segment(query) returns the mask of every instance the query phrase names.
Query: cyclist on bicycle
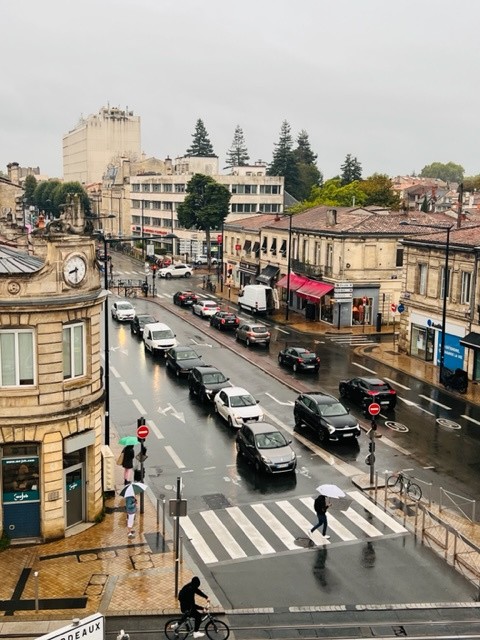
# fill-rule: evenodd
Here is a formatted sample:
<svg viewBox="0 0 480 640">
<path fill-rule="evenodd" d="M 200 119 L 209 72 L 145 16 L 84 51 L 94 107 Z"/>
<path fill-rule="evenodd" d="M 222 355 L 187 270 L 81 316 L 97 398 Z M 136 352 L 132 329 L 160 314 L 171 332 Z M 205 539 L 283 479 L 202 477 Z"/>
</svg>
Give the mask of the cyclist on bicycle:
<svg viewBox="0 0 480 640">
<path fill-rule="evenodd" d="M 204 633 L 199 631 L 199 629 L 202 619 L 200 612 L 203 608 L 195 603 L 195 594 L 207 600 L 207 604 L 210 602 L 209 597 L 199 589 L 200 583 L 200 579 L 196 576 L 192 578 L 191 582 L 183 586 L 178 595 L 181 610 L 184 615 L 182 617 L 182 621 L 188 617 L 194 617 L 195 623 L 193 637 L 198 638 L 203 637 Z"/>
</svg>

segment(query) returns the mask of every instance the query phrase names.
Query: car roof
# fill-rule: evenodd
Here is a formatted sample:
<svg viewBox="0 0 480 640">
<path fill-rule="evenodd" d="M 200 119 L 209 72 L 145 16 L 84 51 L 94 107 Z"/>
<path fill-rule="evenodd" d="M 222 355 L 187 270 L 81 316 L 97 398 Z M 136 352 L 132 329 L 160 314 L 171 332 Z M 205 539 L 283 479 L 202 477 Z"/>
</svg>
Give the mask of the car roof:
<svg viewBox="0 0 480 640">
<path fill-rule="evenodd" d="M 156 322 L 156 320 L 153 315 L 147 314 L 137 314 L 136 317 L 136 319 L 150 318 Z"/>
<path fill-rule="evenodd" d="M 215 367 L 204 364 L 204 365 L 196 367 L 193 368 L 192 371 L 197 371 L 202 374 L 207 373 L 216 373 L 214 372 L 222 373 L 222 375 L 226 375 L 221 371 Z"/>
<path fill-rule="evenodd" d="M 308 392 L 300 395 L 305 396 L 310 398 L 314 400 L 315 402 L 324 404 L 341 402 L 337 398 L 331 395 L 318 392 Z"/>
<path fill-rule="evenodd" d="M 265 325 L 260 323 L 250 322 L 246 322 L 245 325 L 252 327 L 264 328 L 264 329 L 268 330 L 268 327 Z"/>
<path fill-rule="evenodd" d="M 152 330 L 166 330 L 164 329 L 172 330 L 169 326 L 164 323 L 158 322 L 154 322 L 156 323 L 149 323 L 145 325 L 145 329 L 147 327 Z"/>
<path fill-rule="evenodd" d="M 213 306 L 218 306 L 218 303 L 212 300 L 205 300 L 201 302 L 201 304 Z"/>
<path fill-rule="evenodd" d="M 267 422 L 249 422 L 246 426 L 251 430 L 254 435 L 264 433 L 279 432 L 280 430 L 275 426 Z"/>
<path fill-rule="evenodd" d="M 171 348 L 170 351 L 180 352 L 181 351 L 194 351 L 196 354 L 196 352 L 193 347 L 183 345 L 179 345 Z"/>
<path fill-rule="evenodd" d="M 121 300 L 116 302 L 117 306 L 122 305 L 124 306 L 133 308 L 133 306 L 130 302 L 125 300 Z"/>
<path fill-rule="evenodd" d="M 175 293 L 177 294 L 194 294 L 194 291 L 190 290 L 180 290 Z"/>
</svg>

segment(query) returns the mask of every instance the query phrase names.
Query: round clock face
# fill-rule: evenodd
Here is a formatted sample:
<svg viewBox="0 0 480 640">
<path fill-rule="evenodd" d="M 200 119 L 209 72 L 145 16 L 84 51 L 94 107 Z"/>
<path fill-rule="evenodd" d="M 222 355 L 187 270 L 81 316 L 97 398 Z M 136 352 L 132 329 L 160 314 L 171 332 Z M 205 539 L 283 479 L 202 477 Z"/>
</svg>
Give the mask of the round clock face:
<svg viewBox="0 0 480 640">
<path fill-rule="evenodd" d="M 78 255 L 73 255 L 65 260 L 63 272 L 65 281 L 70 285 L 74 286 L 80 284 L 84 279 L 86 275 L 86 261 L 82 256 Z"/>
</svg>

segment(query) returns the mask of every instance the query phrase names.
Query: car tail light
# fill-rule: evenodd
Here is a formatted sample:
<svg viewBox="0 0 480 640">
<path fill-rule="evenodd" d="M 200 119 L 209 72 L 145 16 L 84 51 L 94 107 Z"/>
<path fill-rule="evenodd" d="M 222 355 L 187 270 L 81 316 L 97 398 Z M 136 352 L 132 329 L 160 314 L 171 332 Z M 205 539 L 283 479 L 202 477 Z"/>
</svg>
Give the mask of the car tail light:
<svg viewBox="0 0 480 640">
<path fill-rule="evenodd" d="M 389 394 L 396 395 L 396 390 L 392 389 L 390 389 L 389 392 Z"/>
<path fill-rule="evenodd" d="M 320 363 L 320 359 L 321 358 L 317 357 L 315 358 L 316 362 Z"/>
<path fill-rule="evenodd" d="M 300 357 L 298 357 L 297 360 L 298 363 L 302 363 L 303 361 L 304 360 Z"/>
<path fill-rule="evenodd" d="M 221 324 L 225 324 L 225 319 L 222 318 L 221 320 Z"/>
<path fill-rule="evenodd" d="M 369 390 L 368 392 L 367 390 L 367 395 L 373 396 L 377 396 L 378 394 L 378 392 Z"/>
<path fill-rule="evenodd" d="M 253 337 L 255 334 L 252 332 L 248 332 L 245 334 L 249 337 Z"/>
</svg>

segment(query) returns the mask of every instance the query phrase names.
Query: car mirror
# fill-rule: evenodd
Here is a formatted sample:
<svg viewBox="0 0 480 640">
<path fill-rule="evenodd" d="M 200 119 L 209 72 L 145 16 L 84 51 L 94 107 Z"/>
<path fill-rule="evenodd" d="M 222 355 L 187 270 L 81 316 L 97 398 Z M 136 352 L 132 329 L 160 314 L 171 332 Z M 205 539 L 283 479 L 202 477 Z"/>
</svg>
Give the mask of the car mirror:
<svg viewBox="0 0 480 640">
<path fill-rule="evenodd" d="M 292 444 L 292 440 L 287 440 L 287 444 L 289 445 Z"/>
<path fill-rule="evenodd" d="M 259 404 L 260 402 L 260 400 L 256 399 L 256 403 Z"/>
</svg>

